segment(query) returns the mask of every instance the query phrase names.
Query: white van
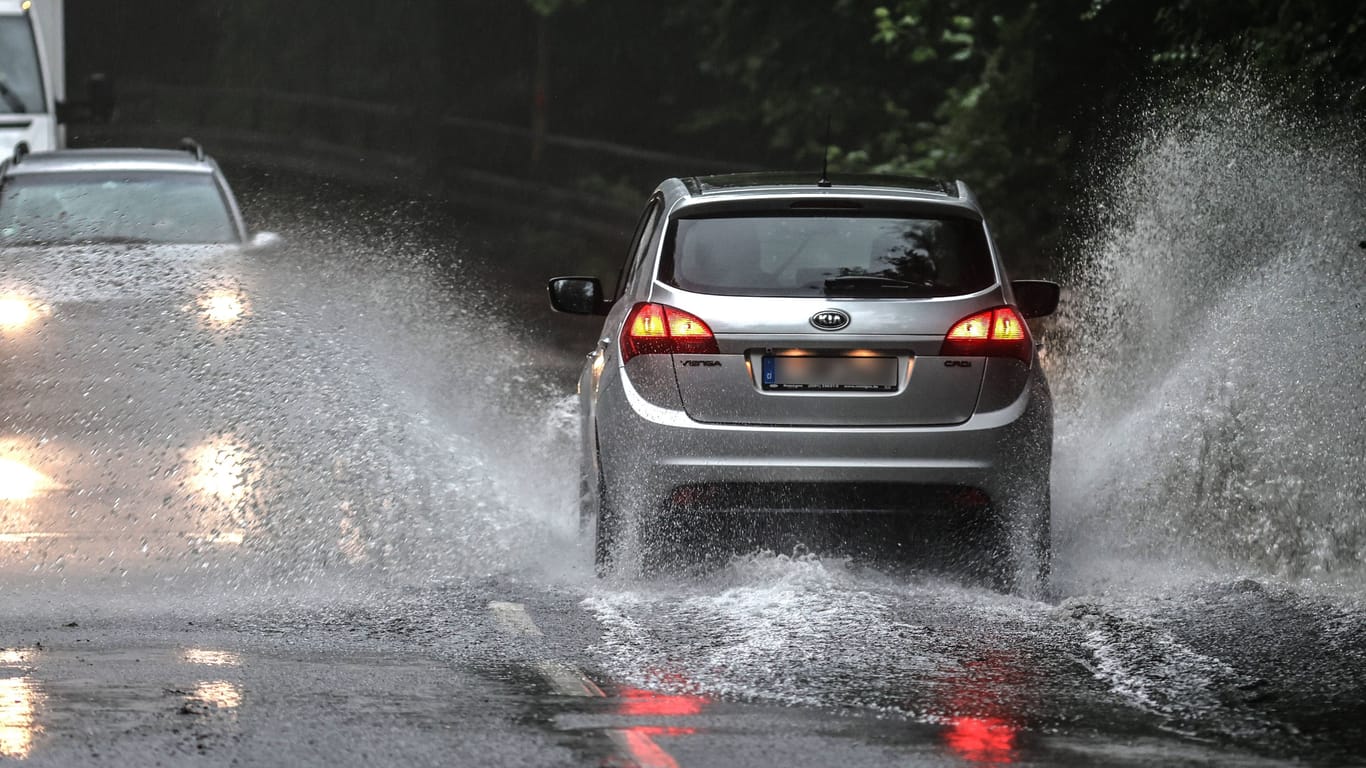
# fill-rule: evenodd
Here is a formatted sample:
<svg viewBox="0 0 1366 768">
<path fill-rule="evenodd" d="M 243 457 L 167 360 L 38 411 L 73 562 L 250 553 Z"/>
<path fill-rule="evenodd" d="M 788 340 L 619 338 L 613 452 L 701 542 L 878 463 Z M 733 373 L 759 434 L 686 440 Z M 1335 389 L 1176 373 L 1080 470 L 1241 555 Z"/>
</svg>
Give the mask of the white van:
<svg viewBox="0 0 1366 768">
<path fill-rule="evenodd" d="M 0 0 L 0 152 L 7 156 L 19 142 L 26 142 L 32 151 L 58 149 L 64 144 L 64 128 L 59 124 L 58 107 L 65 99 L 62 0 Z"/>
</svg>

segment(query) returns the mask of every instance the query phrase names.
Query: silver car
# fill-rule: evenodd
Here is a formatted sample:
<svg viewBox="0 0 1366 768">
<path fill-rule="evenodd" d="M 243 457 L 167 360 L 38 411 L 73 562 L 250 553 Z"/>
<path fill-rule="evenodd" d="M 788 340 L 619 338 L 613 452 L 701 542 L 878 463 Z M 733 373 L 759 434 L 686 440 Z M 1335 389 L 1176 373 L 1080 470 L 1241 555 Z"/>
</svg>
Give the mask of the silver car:
<svg viewBox="0 0 1366 768">
<path fill-rule="evenodd" d="M 261 233 L 249 240 L 236 200 L 216 162 L 193 140 L 185 139 L 178 150 L 129 148 L 64 150 L 30 153 L 27 144 L 20 142 L 13 155 L 0 163 L 0 248 L 58 248 L 113 244 L 159 246 L 219 244 L 257 248 L 274 248 L 280 241 L 273 233 Z"/>
<path fill-rule="evenodd" d="M 963 183 L 887 176 L 852 176 L 831 181 L 778 173 L 669 179 L 654 192 L 641 218 L 626 263 L 611 294 L 593 277 L 560 277 L 549 282 L 552 307 L 563 312 L 606 315 L 605 324 L 580 378 L 583 516 L 595 532 L 595 556 L 600 572 L 651 564 L 674 549 L 673 534 L 717 513 L 881 512 L 898 521 L 897 536 L 919 537 L 932 519 L 991 536 L 981 559 L 996 584 L 1025 590 L 1047 578 L 1050 553 L 1051 396 L 1026 319 L 1052 314 L 1059 299 L 1056 283 L 1009 280 L 975 197 Z"/>
<path fill-rule="evenodd" d="M 100 561 L 172 554 L 155 542 L 183 542 L 182 555 L 215 549 L 235 554 L 261 525 L 250 489 L 252 450 L 234 431 L 245 428 L 240 402 L 273 390 L 242 374 L 244 350 L 261 350 L 255 327 L 276 314 L 262 304 L 260 255 L 281 245 L 277 235 L 249 235 L 231 191 L 217 164 L 196 144 L 186 141 L 181 150 L 99 149 L 28 153 L 23 146 L 0 164 L 0 464 L 0 538 L 57 561 L 78 551 Z"/>
</svg>

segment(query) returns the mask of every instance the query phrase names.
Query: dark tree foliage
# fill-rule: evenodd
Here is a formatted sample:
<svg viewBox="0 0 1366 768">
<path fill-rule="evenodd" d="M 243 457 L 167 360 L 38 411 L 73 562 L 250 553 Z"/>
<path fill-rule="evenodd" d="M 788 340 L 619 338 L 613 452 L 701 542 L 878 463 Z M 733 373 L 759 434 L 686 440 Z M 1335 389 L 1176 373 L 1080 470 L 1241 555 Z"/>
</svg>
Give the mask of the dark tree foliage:
<svg viewBox="0 0 1366 768">
<path fill-rule="evenodd" d="M 1233 12 L 1216 4 L 1167 0 L 1152 15 L 1163 45 L 1152 57 L 1168 69 L 1201 71 L 1211 66 L 1246 67 L 1281 81 L 1287 96 L 1307 108 L 1356 116 L 1366 113 L 1366 49 L 1366 2 L 1355 0 L 1243 0 Z M 1102 5 L 1097 15 L 1111 9 Z"/>
<path fill-rule="evenodd" d="M 1123 145 L 1125 133 L 1144 124 L 1142 112 L 1176 82 L 1234 71 L 1253 71 L 1279 88 L 1289 102 L 1314 110 L 1366 114 L 1366 48 L 1358 44 L 1366 29 L 1366 4 L 1286 0 L 1256 0 L 1235 5 L 1178 0 L 1151 3 L 1114 0 L 806 0 L 774 6 L 734 1 L 675 3 L 674 19 L 701 32 L 700 71 L 742 92 L 731 100 L 699 106 L 693 124 L 725 125 L 766 139 L 769 162 L 816 163 L 823 115 L 834 115 L 834 162 L 843 168 L 965 178 L 993 213 L 992 224 L 1010 262 L 1025 270 L 1048 271 L 1065 238 L 1067 214 L 1084 198 L 1096 169 L 1106 166 L 1106 151 Z"/>
<path fill-rule="evenodd" d="M 205 83 L 212 75 L 219 25 L 218 11 L 222 2 L 207 1 L 188 3 L 183 0 L 140 0 L 136 2 L 108 2 L 104 0 L 65 0 L 68 77 L 69 86 L 76 90 L 87 75 L 94 72 L 112 73 L 123 79 L 145 79 L 172 85 Z"/>
<path fill-rule="evenodd" d="M 397 105 L 420 115 L 450 114 L 526 125 L 546 131 L 774 168 L 818 169 L 830 123 L 833 167 L 963 178 L 982 196 L 1008 260 L 1023 271 L 1046 271 L 1064 244 L 1068 211 L 1077 210 L 1109 148 L 1124 145 L 1125 132 L 1143 125 L 1143 111 L 1178 83 L 1231 71 L 1256 73 L 1290 107 L 1338 115 L 1360 126 L 1366 112 L 1366 3 L 1350 0 L 1245 0 L 1235 4 L 1179 0 L 794 0 L 779 4 L 731 0 L 678 0 L 665 4 L 625 0 L 410 0 L 391 3 L 356 0 L 143 0 L 135 4 L 68 0 L 72 83 L 94 69 L 160 83 L 270 89 Z"/>
</svg>

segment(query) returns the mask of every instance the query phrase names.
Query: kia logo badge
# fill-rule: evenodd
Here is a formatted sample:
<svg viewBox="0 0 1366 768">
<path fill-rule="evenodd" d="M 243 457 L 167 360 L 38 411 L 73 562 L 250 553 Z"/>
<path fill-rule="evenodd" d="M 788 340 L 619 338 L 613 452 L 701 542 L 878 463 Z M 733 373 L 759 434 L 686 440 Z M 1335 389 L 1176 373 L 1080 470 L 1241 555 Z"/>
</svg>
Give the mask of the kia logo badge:
<svg viewBox="0 0 1366 768">
<path fill-rule="evenodd" d="M 847 326 L 850 322 L 850 317 L 846 312 L 836 309 L 827 309 L 814 314 L 809 321 L 812 326 L 820 330 L 831 331 L 839 330 Z"/>
</svg>

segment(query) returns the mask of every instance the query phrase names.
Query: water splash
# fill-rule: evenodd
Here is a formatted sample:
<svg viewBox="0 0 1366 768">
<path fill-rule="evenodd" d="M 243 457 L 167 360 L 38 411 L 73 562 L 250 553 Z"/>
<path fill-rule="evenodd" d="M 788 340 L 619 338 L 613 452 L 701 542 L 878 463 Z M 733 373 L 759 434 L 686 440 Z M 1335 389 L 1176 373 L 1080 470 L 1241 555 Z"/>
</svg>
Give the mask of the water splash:
<svg viewBox="0 0 1366 768">
<path fill-rule="evenodd" d="M 564 457 L 577 455 L 573 399 L 567 399 L 495 287 L 497 281 L 478 267 L 507 242 L 471 242 L 467 232 L 415 235 L 432 222 L 430 216 L 409 212 L 385 222 L 362 221 L 340 228 L 303 215 L 292 232 L 307 263 L 307 277 L 289 305 L 310 311 L 309 323 L 338 345 L 328 355 L 350 357 L 344 366 L 328 365 L 339 391 L 325 443 L 331 443 L 334 470 L 325 483 L 331 496 L 347 476 L 368 475 L 355 499 L 347 499 L 341 547 L 353 563 L 373 567 L 384 582 L 410 582 L 522 570 L 555 571 L 574 559 L 546 555 L 576 548 L 577 463 Z M 288 465 L 306 464 L 291 456 Z"/>
<path fill-rule="evenodd" d="M 289 247 L 271 256 L 144 254 L 144 259 L 72 258 L 86 282 L 52 281 L 48 272 L 0 263 L 0 294 L 18 281 L 54 305 L 5 346 L 6 407 L 0 410 L 0 559 L 9 583 L 61 592 L 77 585 L 97 601 L 115 587 L 183 594 L 279 596 L 281 589 L 332 589 L 339 594 L 490 573 L 580 571 L 575 524 L 577 436 L 571 402 L 498 286 L 503 281 L 487 267 L 518 245 L 515 234 L 476 221 L 447 226 L 417 203 L 388 207 L 392 198 L 379 193 L 354 198 L 311 188 L 308 181 L 255 178 L 246 187 L 251 217 L 285 233 Z"/>
<path fill-rule="evenodd" d="M 1058 528 L 1073 531 L 1073 544 L 1102 562 L 1119 554 L 1179 563 L 1184 555 L 1218 568 L 1249 569 L 1286 576 L 1358 575 L 1366 550 L 1366 336 L 1366 254 L 1358 245 L 1366 231 L 1366 163 L 1353 135 L 1278 109 L 1256 86 L 1225 84 L 1168 108 L 1121 168 L 1107 180 L 1097 230 L 1080 245 L 1086 261 L 1069 286 L 1068 305 L 1058 320 L 1058 439 L 1054 481 Z"/>
</svg>

